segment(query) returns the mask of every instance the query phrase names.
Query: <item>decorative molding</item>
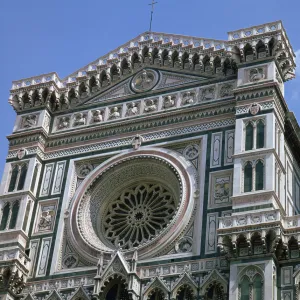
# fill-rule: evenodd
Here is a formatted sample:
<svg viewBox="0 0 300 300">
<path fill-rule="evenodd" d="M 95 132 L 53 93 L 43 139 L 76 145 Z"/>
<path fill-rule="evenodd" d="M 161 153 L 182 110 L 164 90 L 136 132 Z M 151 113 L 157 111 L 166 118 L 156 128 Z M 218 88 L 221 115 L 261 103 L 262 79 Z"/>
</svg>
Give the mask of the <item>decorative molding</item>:
<svg viewBox="0 0 300 300">
<path fill-rule="evenodd" d="M 222 154 L 222 136 L 223 136 L 222 132 L 217 132 L 219 133 L 214 133 L 212 134 L 211 149 L 211 156 L 210 167 L 212 168 L 219 167 L 221 166 Z"/>
<path fill-rule="evenodd" d="M 37 266 L 37 270 L 36 277 L 38 277 L 45 276 L 46 274 L 49 256 L 50 252 L 50 248 L 52 239 L 51 237 L 46 237 L 48 238 L 43 238 L 41 244 L 40 254 Z"/>
<path fill-rule="evenodd" d="M 53 183 L 52 190 L 51 194 L 53 195 L 60 194 L 62 187 L 62 185 L 64 177 L 64 173 L 66 162 L 67 161 L 59 161 L 61 162 L 57 162 L 56 167 L 54 179 Z"/>
<path fill-rule="evenodd" d="M 205 250 L 205 254 L 209 254 L 216 253 L 217 249 L 217 238 L 218 218 L 218 214 L 217 212 L 215 213 L 211 213 L 207 214 L 206 234 Z"/>
<path fill-rule="evenodd" d="M 49 195 L 50 191 L 50 187 L 52 179 L 54 168 L 55 163 L 48 163 L 50 164 L 46 164 L 44 169 L 44 173 L 42 181 L 40 193 L 40 197 L 47 196 Z"/>
</svg>

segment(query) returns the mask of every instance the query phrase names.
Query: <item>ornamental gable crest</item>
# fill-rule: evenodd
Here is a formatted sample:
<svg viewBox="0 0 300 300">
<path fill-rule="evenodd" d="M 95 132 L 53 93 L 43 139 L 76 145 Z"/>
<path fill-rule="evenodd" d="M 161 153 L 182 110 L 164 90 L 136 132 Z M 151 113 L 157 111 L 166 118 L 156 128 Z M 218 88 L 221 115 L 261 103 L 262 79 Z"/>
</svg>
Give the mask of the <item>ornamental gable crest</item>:
<svg viewBox="0 0 300 300">
<path fill-rule="evenodd" d="M 160 289 L 166 293 L 166 294 L 169 293 L 169 289 L 164 281 L 159 277 L 154 277 L 151 282 L 146 286 L 144 291 L 144 295 L 148 295 L 152 290 L 156 289 Z"/>
<path fill-rule="evenodd" d="M 32 294 L 28 294 L 24 299 L 25 300 L 36 300 L 33 296 Z"/>
<path fill-rule="evenodd" d="M 205 292 L 211 285 L 212 284 L 216 283 L 222 286 L 225 293 L 227 293 L 227 287 L 228 283 L 226 279 L 222 276 L 218 270 L 214 270 L 209 274 L 208 274 L 206 278 L 204 280 L 201 286 L 201 289 L 202 293 L 206 293 Z"/>
<path fill-rule="evenodd" d="M 62 300 L 62 298 L 56 290 L 54 290 L 49 296 L 46 300 Z"/>
<path fill-rule="evenodd" d="M 172 288 L 172 294 L 171 299 L 175 299 L 177 294 L 177 293 L 178 290 L 181 286 L 186 285 L 190 286 L 196 296 L 197 292 L 197 285 L 190 275 L 186 272 L 182 274 L 175 282 Z"/>
<path fill-rule="evenodd" d="M 130 269 L 127 263 L 122 254 L 118 251 L 115 254 L 112 259 L 103 272 L 102 277 L 103 278 L 105 278 L 115 273 L 124 274 L 124 275 L 128 275 L 130 271 Z"/>
<path fill-rule="evenodd" d="M 70 298 L 70 300 L 90 300 L 90 298 L 87 294 L 85 290 L 84 290 L 82 286 L 78 288 L 75 292 Z"/>
</svg>

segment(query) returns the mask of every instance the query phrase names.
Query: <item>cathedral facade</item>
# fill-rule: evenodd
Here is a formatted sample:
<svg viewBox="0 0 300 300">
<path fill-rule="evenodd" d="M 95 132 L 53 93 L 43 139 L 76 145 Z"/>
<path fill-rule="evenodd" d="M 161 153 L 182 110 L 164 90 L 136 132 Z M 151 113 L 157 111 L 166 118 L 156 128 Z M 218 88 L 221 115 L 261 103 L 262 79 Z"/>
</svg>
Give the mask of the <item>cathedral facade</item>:
<svg viewBox="0 0 300 300">
<path fill-rule="evenodd" d="M 0 188 L 0 300 L 14 300 L 20 298 L 27 300 L 170 300 L 228 300 L 299 299 L 300 263 L 300 215 L 300 130 L 293 113 L 289 111 L 284 95 L 284 82 L 294 78 L 295 55 L 281 21 L 228 32 L 228 41 L 152 32 L 146 32 L 63 79 L 54 72 L 13 82 L 9 100 L 17 115 L 12 134 L 8 136 L 9 148 Z"/>
</svg>

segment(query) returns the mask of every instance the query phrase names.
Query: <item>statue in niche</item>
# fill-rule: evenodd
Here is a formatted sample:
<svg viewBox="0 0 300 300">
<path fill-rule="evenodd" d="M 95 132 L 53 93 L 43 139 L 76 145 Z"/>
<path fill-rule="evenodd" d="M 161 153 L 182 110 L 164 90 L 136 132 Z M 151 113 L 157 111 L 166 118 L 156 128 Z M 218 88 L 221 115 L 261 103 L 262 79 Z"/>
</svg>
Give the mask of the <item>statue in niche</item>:
<svg viewBox="0 0 300 300">
<path fill-rule="evenodd" d="M 184 105 L 193 104 L 194 102 L 194 94 L 188 91 L 188 92 L 185 93 L 183 97 L 183 103 Z"/>
<path fill-rule="evenodd" d="M 69 118 L 67 117 L 63 117 L 59 119 L 58 129 L 64 129 L 69 127 Z"/>
<path fill-rule="evenodd" d="M 51 230 L 53 219 L 55 213 L 54 211 L 50 211 L 46 210 L 48 211 L 43 211 L 38 224 L 39 230 Z"/>
<path fill-rule="evenodd" d="M 97 110 L 93 112 L 93 123 L 95 123 L 102 122 L 103 120 L 102 111 L 98 110 Z"/>
<path fill-rule="evenodd" d="M 136 103 L 134 102 L 132 102 L 129 106 L 127 113 L 127 116 L 133 116 L 138 114 L 138 108 Z"/>
<path fill-rule="evenodd" d="M 119 109 L 118 107 L 114 107 L 113 109 L 112 107 L 111 113 L 109 119 L 116 119 L 120 118 L 120 114 Z"/>
<path fill-rule="evenodd" d="M 170 96 L 166 96 L 164 100 L 164 108 L 169 108 L 174 107 L 175 103 L 175 100 L 172 99 L 172 96 L 168 95 Z"/>
<path fill-rule="evenodd" d="M 27 115 L 29 116 L 25 116 L 23 120 L 23 128 L 30 128 L 35 126 L 37 122 L 37 116 L 35 115 Z"/>
<path fill-rule="evenodd" d="M 151 99 L 151 101 L 150 99 L 147 103 L 146 101 L 146 105 L 144 111 L 147 112 L 152 112 L 157 110 L 157 105 L 153 102 L 155 101 Z"/>
<path fill-rule="evenodd" d="M 206 101 L 211 100 L 215 98 L 215 88 L 213 87 L 208 87 L 210 88 L 203 89 L 202 94 L 202 101 Z"/>
<path fill-rule="evenodd" d="M 78 126 L 85 125 L 86 121 L 86 119 L 83 113 L 79 113 L 75 116 L 74 125 L 74 126 Z"/>
</svg>

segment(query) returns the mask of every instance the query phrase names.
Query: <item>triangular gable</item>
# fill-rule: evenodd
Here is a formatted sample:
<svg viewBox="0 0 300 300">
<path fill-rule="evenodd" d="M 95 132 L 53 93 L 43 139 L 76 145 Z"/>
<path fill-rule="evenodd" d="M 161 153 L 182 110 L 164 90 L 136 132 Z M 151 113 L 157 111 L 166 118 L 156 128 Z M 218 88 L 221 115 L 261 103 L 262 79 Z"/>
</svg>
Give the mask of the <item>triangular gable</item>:
<svg viewBox="0 0 300 300">
<path fill-rule="evenodd" d="M 90 300 L 90 298 L 87 294 L 85 290 L 84 290 L 82 286 L 78 288 L 75 292 L 70 298 L 70 300 Z"/>
<path fill-rule="evenodd" d="M 117 251 L 110 262 L 109 263 L 106 267 L 101 276 L 103 278 L 107 278 L 105 277 L 112 275 L 110 274 L 117 273 L 127 275 L 130 273 L 130 270 L 128 265 L 122 254 L 118 251 Z"/>
<path fill-rule="evenodd" d="M 180 276 L 174 284 L 172 288 L 172 294 L 171 299 L 175 299 L 177 294 L 178 289 L 183 285 L 188 285 L 192 288 L 194 295 L 197 295 L 197 286 L 196 284 L 189 274 L 185 272 L 182 276 Z"/>
<path fill-rule="evenodd" d="M 143 71 L 143 69 L 140 69 L 135 72 L 131 74 L 132 76 L 123 81 L 111 86 L 99 95 L 90 99 L 89 99 L 84 102 L 78 103 L 77 106 L 84 106 L 91 105 L 107 101 L 131 96 L 136 95 L 136 93 L 132 90 L 131 85 L 131 81 L 134 76 L 138 73 Z M 160 79 L 156 85 L 151 91 L 158 91 L 158 90 L 170 88 L 191 83 L 201 82 L 207 79 L 206 77 L 198 76 L 194 76 L 181 73 L 177 73 L 169 71 L 157 70 L 154 71 L 158 72 Z M 146 69 L 151 69 L 150 67 Z"/>
<path fill-rule="evenodd" d="M 33 296 L 32 294 L 28 294 L 23 300 L 36 300 Z"/>
<path fill-rule="evenodd" d="M 56 290 L 52 290 L 54 291 L 48 296 L 49 297 L 45 299 L 47 300 L 62 300 L 62 298 Z"/>
<path fill-rule="evenodd" d="M 218 270 L 213 270 L 204 280 L 201 286 L 201 294 L 204 295 L 206 291 L 210 286 L 212 283 L 216 283 L 222 286 L 225 293 L 227 293 L 227 289 L 228 281 L 220 274 Z"/>
<path fill-rule="evenodd" d="M 161 79 L 157 86 L 153 89 L 156 90 L 168 88 L 169 88 L 186 84 L 191 83 L 202 81 L 208 79 L 205 77 L 197 76 L 193 76 L 180 73 L 170 72 L 164 71 L 160 71 L 161 77 Z"/>
<path fill-rule="evenodd" d="M 164 281 L 159 277 L 155 277 L 146 287 L 144 291 L 144 298 L 147 299 L 147 295 L 154 289 L 156 288 L 160 289 L 166 293 L 166 294 L 169 293 L 169 289 Z"/>
</svg>

